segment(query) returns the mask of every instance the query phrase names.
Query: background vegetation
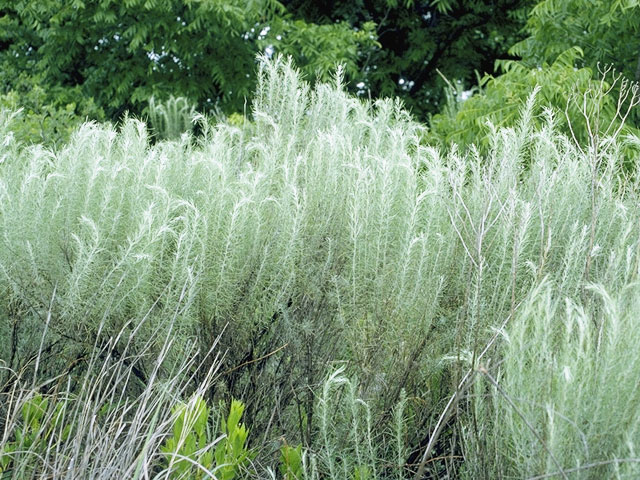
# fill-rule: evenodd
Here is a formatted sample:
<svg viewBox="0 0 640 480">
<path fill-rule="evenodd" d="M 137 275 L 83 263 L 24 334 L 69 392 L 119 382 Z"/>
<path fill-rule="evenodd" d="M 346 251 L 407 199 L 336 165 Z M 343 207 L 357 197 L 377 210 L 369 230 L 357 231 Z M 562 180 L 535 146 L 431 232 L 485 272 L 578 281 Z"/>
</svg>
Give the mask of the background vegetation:
<svg viewBox="0 0 640 480">
<path fill-rule="evenodd" d="M 629 45 L 638 28 L 638 1 L 594 1 L 589 11 L 572 1 L 512 2 L 484 2 L 335 2 L 321 9 L 315 2 L 143 1 L 0 2 L 0 86 L 0 399 L 0 478 L 280 478 L 284 479 L 565 478 L 636 478 L 640 475 L 637 306 L 640 257 L 637 103 L 638 49 Z"/>
</svg>

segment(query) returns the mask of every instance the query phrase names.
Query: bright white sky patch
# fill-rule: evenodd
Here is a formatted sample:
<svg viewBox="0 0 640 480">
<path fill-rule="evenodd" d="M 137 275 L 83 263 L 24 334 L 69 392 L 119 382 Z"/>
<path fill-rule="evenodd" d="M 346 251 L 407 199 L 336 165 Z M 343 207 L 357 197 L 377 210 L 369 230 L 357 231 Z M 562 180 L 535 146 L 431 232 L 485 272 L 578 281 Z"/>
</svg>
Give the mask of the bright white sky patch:
<svg viewBox="0 0 640 480">
<path fill-rule="evenodd" d="M 472 90 L 464 90 L 466 91 L 462 91 L 460 95 L 460 100 L 463 101 L 464 101 L 471 97 L 473 93 Z"/>
<path fill-rule="evenodd" d="M 268 45 L 265 49 L 264 51 L 267 58 L 271 58 L 275 52 L 273 45 Z"/>
</svg>

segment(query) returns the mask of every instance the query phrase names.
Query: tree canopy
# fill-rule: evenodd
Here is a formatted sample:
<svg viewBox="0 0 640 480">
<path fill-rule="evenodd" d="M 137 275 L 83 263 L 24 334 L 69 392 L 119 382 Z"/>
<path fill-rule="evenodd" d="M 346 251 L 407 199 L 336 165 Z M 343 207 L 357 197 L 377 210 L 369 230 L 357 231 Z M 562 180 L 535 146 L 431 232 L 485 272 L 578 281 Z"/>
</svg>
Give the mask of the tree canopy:
<svg viewBox="0 0 640 480">
<path fill-rule="evenodd" d="M 312 73 L 327 71 L 339 62 L 345 64 L 348 71 L 352 71 L 357 60 L 357 51 L 371 45 L 374 37 L 365 31 L 355 31 L 345 24 L 320 26 L 293 19 L 277 0 L 186 0 L 149 0 L 103 1 L 30 0 L 12 1 L 2 0 L 0 6 L 0 57 L 5 68 L 1 79 L 5 90 L 13 88 L 17 72 L 27 72 L 40 76 L 39 81 L 48 86 L 81 87 L 84 94 L 91 97 L 114 118 L 126 111 L 139 112 L 151 96 L 166 97 L 172 94 L 188 97 L 204 110 L 217 106 L 227 111 L 241 110 L 255 83 L 256 54 L 268 47 L 270 43 L 282 41 L 282 49 L 287 52 L 300 48 L 307 60 L 302 66 Z"/>
<path fill-rule="evenodd" d="M 417 115 L 436 111 L 442 100 L 442 82 L 435 69 L 449 77 L 473 83 L 475 71 L 494 72 L 494 59 L 505 57 L 509 46 L 521 38 L 519 32 L 525 21 L 530 0 L 400 2 L 392 0 L 326 2 L 261 0 L 130 0 L 124 1 L 0 0 L 0 56 L 4 72 L 0 83 L 5 91 L 14 88 L 16 75 L 23 72 L 38 76 L 38 83 L 44 86 L 80 87 L 84 95 L 92 97 L 113 119 L 125 111 L 140 112 L 150 97 L 186 96 L 204 110 L 218 106 L 226 111 L 241 111 L 255 84 L 255 57 L 260 52 L 290 54 L 309 79 L 324 79 L 341 62 L 352 91 L 373 96 L 400 96 Z"/>
<path fill-rule="evenodd" d="M 496 60 L 498 75 L 486 74 L 479 83 L 478 93 L 464 103 L 453 95 L 449 106 L 432 118 L 430 140 L 443 146 L 454 142 L 460 145 L 487 144 L 488 122 L 496 126 L 513 125 L 526 98 L 539 86 L 538 99 L 541 105 L 551 107 L 557 112 L 556 119 L 564 128 L 566 133 L 576 136 L 579 141 L 596 136 L 593 128 L 585 124 L 585 117 L 598 112 L 603 131 L 610 125 L 620 124 L 624 116 L 627 131 L 640 125 L 637 109 L 630 108 L 629 95 L 633 86 L 628 82 L 640 76 L 640 41 L 629 41 L 637 38 L 640 27 L 640 2 L 636 0 L 568 0 L 564 1 L 542 0 L 532 9 L 524 30 L 527 36 L 508 50 L 517 60 Z"/>
<path fill-rule="evenodd" d="M 243 113 L 255 87 L 257 55 L 289 54 L 309 81 L 326 80 L 341 63 L 348 90 L 361 97 L 399 97 L 415 116 L 431 125 L 431 139 L 440 144 L 481 142 L 489 119 L 497 125 L 508 125 L 536 85 L 542 84 L 541 97 L 544 103 L 564 111 L 570 96 L 589 90 L 600 76 L 598 65 L 611 64 L 627 78 L 640 78 L 640 42 L 634 42 L 640 28 L 640 0 L 589 0 L 587 9 L 584 0 L 369 0 L 322 2 L 303 0 L 99 0 L 0 0 L 0 106 L 25 107 L 25 135 L 37 138 L 64 136 L 76 119 L 119 119 L 124 112 L 142 114 L 151 98 L 185 97 L 201 112 Z"/>
<path fill-rule="evenodd" d="M 583 53 L 577 64 L 595 69 L 598 63 L 613 65 L 628 78 L 640 80 L 640 41 L 637 37 L 640 30 L 640 0 L 562 0 L 542 0 L 531 11 L 525 29 L 527 37 L 513 46 L 510 51 L 523 59 L 524 63 L 530 67 L 537 67 L 545 63 L 550 63 L 570 47 L 579 47 Z"/>
<path fill-rule="evenodd" d="M 344 21 L 358 28 L 368 23 L 375 24 L 377 37 L 380 47 L 362 53 L 360 61 L 361 73 L 350 85 L 355 91 L 375 97 L 396 96 L 401 98 L 414 114 L 421 118 L 442 108 L 445 84 L 441 76 L 461 81 L 468 87 L 476 83 L 476 73 L 495 73 L 495 60 L 509 58 L 508 49 L 524 36 L 521 31 L 527 19 L 527 13 L 534 4 L 531 0 L 435 0 L 430 1 L 388 0 L 317 2 L 305 0 L 286 0 L 282 3 L 291 11 L 310 21 L 325 23 Z"/>
</svg>

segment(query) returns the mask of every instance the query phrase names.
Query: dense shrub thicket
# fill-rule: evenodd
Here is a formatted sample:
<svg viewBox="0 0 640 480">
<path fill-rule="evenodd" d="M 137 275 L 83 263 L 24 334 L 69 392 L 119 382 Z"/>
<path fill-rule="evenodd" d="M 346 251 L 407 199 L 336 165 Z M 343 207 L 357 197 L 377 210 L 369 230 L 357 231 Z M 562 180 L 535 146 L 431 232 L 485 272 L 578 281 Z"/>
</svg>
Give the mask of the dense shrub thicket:
<svg viewBox="0 0 640 480">
<path fill-rule="evenodd" d="M 340 81 L 310 89 L 286 60 L 262 61 L 251 122 L 205 128 L 201 136 L 151 144 L 145 124 L 127 119 L 119 129 L 87 123 L 58 151 L 22 146 L 12 138 L 10 114 L 3 113 L 0 142 L 0 385 L 0 457 L 23 427 L 18 412 L 36 392 L 72 403 L 77 412 L 98 412 L 112 403 L 117 414 L 96 417 L 97 436 L 90 416 L 74 415 L 73 435 L 56 426 L 36 455 L 20 460 L 23 478 L 145 478 L 172 474 L 161 463 L 161 446 L 171 430 L 169 410 L 195 392 L 210 405 L 238 397 L 246 406 L 243 417 L 250 429 L 251 461 L 232 474 L 262 477 L 276 473 L 280 445 L 303 445 L 300 469 L 284 478 L 411 478 L 415 473 L 466 478 L 521 478 L 543 475 L 571 478 L 634 478 L 638 476 L 640 336 L 637 326 L 640 235 L 637 171 L 622 168 L 621 144 L 615 139 L 594 137 L 583 147 L 556 131 L 554 113 L 535 106 L 535 93 L 523 107 L 517 127 L 491 131 L 488 155 L 452 150 L 445 156 L 421 142 L 424 130 L 394 101 L 363 102 L 344 93 Z M 126 453 L 98 448 L 87 439 L 116 442 L 132 431 Z M 86 387 L 103 383 L 118 395 L 87 394 Z M 106 450 L 119 457 L 111 469 L 103 469 Z M 61 462 L 74 452 L 83 462 Z M 5 468 L 17 472 L 13 453 Z M 222 357 L 209 355 L 215 342 Z"/>
</svg>

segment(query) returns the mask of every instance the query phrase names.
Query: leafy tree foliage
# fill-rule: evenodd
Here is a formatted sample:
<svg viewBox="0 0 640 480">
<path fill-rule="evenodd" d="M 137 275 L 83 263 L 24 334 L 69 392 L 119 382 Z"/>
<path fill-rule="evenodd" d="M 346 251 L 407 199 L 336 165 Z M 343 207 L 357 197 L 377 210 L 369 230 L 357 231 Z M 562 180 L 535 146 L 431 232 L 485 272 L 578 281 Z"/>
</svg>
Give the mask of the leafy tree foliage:
<svg viewBox="0 0 640 480">
<path fill-rule="evenodd" d="M 587 66 L 595 69 L 598 63 L 612 64 L 627 77 L 640 81 L 640 41 L 636 40 L 640 31 L 640 0 L 542 0 L 533 8 L 525 29 L 529 36 L 511 48 L 511 53 L 522 57 L 524 63 L 531 68 L 552 62 L 571 46 L 579 47 L 585 54 L 579 58 L 578 66 Z"/>
<path fill-rule="evenodd" d="M 368 0 L 324 2 L 301 0 L 128 0 L 124 1 L 0 0 L 0 92 L 5 106 L 24 106 L 25 137 L 41 141 L 45 136 L 55 142 L 69 134 L 60 125 L 65 122 L 69 128 L 87 118 L 117 118 L 125 111 L 141 114 L 151 97 L 163 101 L 173 96 L 187 98 L 200 111 L 242 112 L 255 84 L 256 53 L 291 55 L 309 80 L 325 80 L 340 62 L 350 89 L 361 96 L 398 96 L 417 116 L 431 121 L 431 140 L 439 144 L 485 142 L 487 120 L 497 125 L 509 125 L 536 85 L 542 85 L 538 100 L 563 111 L 572 95 L 588 92 L 598 77 L 597 63 L 613 63 L 627 78 L 640 77 L 640 46 L 627 40 L 636 37 L 640 26 L 640 0 L 589 0 L 587 9 L 583 0 Z M 460 94 L 478 81 L 477 95 L 463 105 Z M 25 96 L 22 92 L 31 92 L 27 85 L 43 87 Z M 584 139 L 586 131 L 579 126 L 577 136 Z M 581 123 L 574 108 L 572 120 Z M 636 126 L 640 119 L 630 116 Z"/>
<path fill-rule="evenodd" d="M 84 96 L 79 87 L 66 88 L 59 86 L 53 86 L 45 89 L 40 84 L 41 75 L 32 77 L 23 73 L 18 75 L 11 90 L 0 96 L 0 110 L 5 109 L 20 112 L 14 118 L 12 124 L 12 130 L 15 137 L 20 143 L 41 143 L 54 147 L 62 144 L 68 140 L 72 132 L 82 123 L 88 120 L 102 121 L 105 117 L 103 110 L 94 103 L 91 97 Z"/>
<path fill-rule="evenodd" d="M 447 148 L 450 144 L 467 145 L 473 143 L 482 148 L 489 146 L 491 133 L 494 127 L 506 127 L 514 125 L 519 119 L 523 102 L 538 86 L 537 99 L 539 104 L 553 106 L 562 112 L 575 91 L 584 92 L 596 86 L 590 68 L 575 69 L 574 64 L 581 56 L 581 51 L 576 48 L 566 51 L 551 65 L 544 64 L 540 69 L 526 67 L 520 62 L 511 62 L 504 65 L 505 72 L 495 77 L 488 75 L 480 80 L 477 94 L 462 103 L 455 94 L 450 96 L 449 105 L 442 112 L 431 119 L 430 141 L 437 143 L 443 148 Z M 579 122 L 580 113 L 575 105 L 571 105 L 571 119 L 575 122 Z M 558 121 L 566 126 L 563 116 L 556 115 Z M 610 98 L 606 98 L 608 112 L 610 109 Z M 573 88 L 562 88 L 569 85 Z"/>
<path fill-rule="evenodd" d="M 293 20 L 278 0 L 127 0 L 120 2 L 109 0 L 92 1 L 78 0 L 0 0 L 0 62 L 8 67 L 0 79 L 4 91 L 14 88 L 15 72 L 24 72 L 40 75 L 46 89 L 52 86 L 81 87 L 84 96 L 93 97 L 114 119 L 126 110 L 139 113 L 150 97 L 165 98 L 172 94 L 189 98 L 205 110 L 218 104 L 226 111 L 242 110 L 246 97 L 254 90 L 256 54 L 271 44 L 281 41 L 283 51 L 300 50 L 304 55 L 309 73 L 326 72 L 338 62 L 345 63 L 348 71 L 353 71 L 360 44 L 374 42 L 374 35 L 365 31 L 355 32 L 344 25 L 317 26 Z"/>
<path fill-rule="evenodd" d="M 391 0 L 319 2 L 288 0 L 127 0 L 122 2 L 75 0 L 0 0 L 0 60 L 6 73 L 0 77 L 4 92 L 11 88 L 15 72 L 39 73 L 46 85 L 81 86 L 84 96 L 93 97 L 113 119 L 126 110 L 139 113 L 150 97 L 167 98 L 171 95 L 187 97 L 205 110 L 217 103 L 226 111 L 242 111 L 245 99 L 253 91 L 256 52 L 276 52 L 292 55 L 309 80 L 326 79 L 337 63 L 342 63 L 352 89 L 373 96 L 400 96 L 417 115 L 436 111 L 441 104 L 443 83 L 435 70 L 439 69 L 448 77 L 474 82 L 474 71 L 493 72 L 494 59 L 504 57 L 508 47 L 521 38 L 519 32 L 526 20 L 526 13 L 533 0 L 459 0 L 403 1 Z"/>
<path fill-rule="evenodd" d="M 413 113 L 423 118 L 428 113 L 434 113 L 442 108 L 445 84 L 437 70 L 448 78 L 461 80 L 467 85 L 476 84 L 475 71 L 495 73 L 495 58 L 509 59 L 508 48 L 522 38 L 521 30 L 527 20 L 527 11 L 536 3 L 530 0 L 433 0 L 429 1 L 399 0 L 341 0 L 333 2 L 318 2 L 307 0 L 284 0 L 287 9 L 307 20 L 329 25 L 337 21 L 347 22 L 357 29 L 364 31 L 373 23 L 381 47 L 360 53 L 360 74 L 356 77 L 351 76 L 351 88 L 363 95 L 401 97 Z"/>
<path fill-rule="evenodd" d="M 619 125 L 623 117 L 627 120 L 626 132 L 640 125 L 637 109 L 629 109 L 629 102 L 616 103 L 619 97 L 631 91 L 627 80 L 640 77 L 640 42 L 628 42 L 640 29 L 640 0 L 594 0 L 588 2 L 588 8 L 582 0 L 543 0 L 533 8 L 525 29 L 528 36 L 513 46 L 508 52 L 521 58 L 517 61 L 496 60 L 496 65 L 502 74 L 498 76 L 487 75 L 479 81 L 479 94 L 464 102 L 451 90 L 451 100 L 447 108 L 431 119 L 430 141 L 446 146 L 452 142 L 462 145 L 475 143 L 482 147 L 488 146 L 489 123 L 498 126 L 512 126 L 526 98 L 539 86 L 538 100 L 541 105 L 550 106 L 561 113 L 555 117 L 566 134 L 574 136 L 581 144 L 598 136 L 591 125 L 586 125 L 585 116 L 597 114 L 604 131 L 608 125 Z"/>
<path fill-rule="evenodd" d="M 522 57 L 524 64 L 532 68 L 554 61 L 567 48 L 578 47 L 583 53 L 574 65 L 578 68 L 589 67 L 596 73 L 606 65 L 610 65 L 629 79 L 640 81 L 640 0 L 590 0 L 586 2 L 579 0 L 558 1 L 554 0 L 544 0 L 539 2 L 532 11 L 526 27 L 527 38 L 513 46 L 510 50 L 512 54 Z M 634 126 L 640 126 L 640 116 L 638 111 L 633 111 L 629 119 Z M 616 88 L 614 95 L 620 93 Z"/>
</svg>

